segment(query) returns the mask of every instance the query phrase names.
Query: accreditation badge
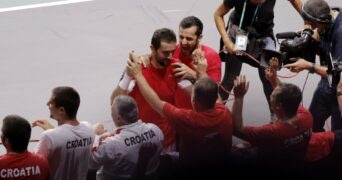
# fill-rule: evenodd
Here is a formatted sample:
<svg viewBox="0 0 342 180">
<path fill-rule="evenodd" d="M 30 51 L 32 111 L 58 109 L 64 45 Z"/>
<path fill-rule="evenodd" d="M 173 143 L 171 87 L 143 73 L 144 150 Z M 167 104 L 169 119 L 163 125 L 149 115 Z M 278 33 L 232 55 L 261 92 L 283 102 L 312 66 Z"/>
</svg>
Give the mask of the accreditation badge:
<svg viewBox="0 0 342 180">
<path fill-rule="evenodd" d="M 248 38 L 247 33 L 246 34 L 243 30 L 239 30 L 236 36 L 235 47 L 236 50 L 241 51 L 246 51 L 248 42 Z"/>
</svg>

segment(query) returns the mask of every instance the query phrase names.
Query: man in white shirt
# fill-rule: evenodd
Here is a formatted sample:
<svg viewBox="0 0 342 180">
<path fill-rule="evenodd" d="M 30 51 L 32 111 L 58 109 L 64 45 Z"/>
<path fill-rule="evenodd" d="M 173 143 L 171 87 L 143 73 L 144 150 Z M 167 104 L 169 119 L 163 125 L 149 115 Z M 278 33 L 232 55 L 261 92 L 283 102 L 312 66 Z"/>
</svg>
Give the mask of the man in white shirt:
<svg viewBox="0 0 342 180">
<path fill-rule="evenodd" d="M 45 130 L 35 150 L 35 152 L 42 155 L 47 158 L 51 169 L 52 179 L 57 180 L 63 179 L 64 180 L 84 180 L 87 174 L 89 157 L 91 153 L 91 149 L 94 141 L 94 133 L 91 126 L 88 122 L 79 122 L 76 117 L 78 108 L 80 103 L 80 97 L 76 90 L 70 87 L 57 87 L 53 89 L 51 97 L 47 104 L 50 111 L 50 117 L 56 120 L 59 126 L 55 128 L 45 120 L 37 120 L 33 122 L 33 126 L 39 126 Z"/>
<path fill-rule="evenodd" d="M 111 111 L 112 109 L 112 118 L 114 123 L 117 128 L 113 133 L 100 138 L 99 146 L 95 147 L 90 159 L 90 169 L 99 169 L 97 172 L 97 180 L 116 179 L 131 179 L 134 173 L 140 170 L 136 170 L 138 161 L 139 151 L 142 146 L 147 143 L 151 143 L 152 145 L 156 146 L 156 150 L 151 151 L 153 154 L 149 160 L 148 159 L 144 168 L 145 172 L 141 173 L 149 177 L 156 175 L 156 171 L 159 165 L 159 155 L 162 150 L 164 137 L 163 133 L 155 124 L 149 123 L 145 123 L 139 120 L 138 114 L 139 114 L 137 105 L 135 101 L 132 97 L 125 95 L 118 95 L 113 101 Z"/>
</svg>

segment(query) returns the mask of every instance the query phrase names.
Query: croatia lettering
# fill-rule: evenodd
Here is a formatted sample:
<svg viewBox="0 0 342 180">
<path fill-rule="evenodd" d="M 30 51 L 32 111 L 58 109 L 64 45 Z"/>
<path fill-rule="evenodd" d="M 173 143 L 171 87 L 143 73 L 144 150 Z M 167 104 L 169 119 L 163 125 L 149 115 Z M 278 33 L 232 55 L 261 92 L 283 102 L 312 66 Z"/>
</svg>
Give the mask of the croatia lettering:
<svg viewBox="0 0 342 180">
<path fill-rule="evenodd" d="M 69 141 L 66 143 L 66 147 L 67 149 L 71 149 L 78 148 L 87 147 L 91 145 L 92 139 L 91 137 L 87 138 L 79 139 Z"/>
<path fill-rule="evenodd" d="M 310 129 L 296 136 L 291 138 L 285 139 L 283 143 L 284 143 L 285 147 L 289 147 L 300 143 L 304 142 L 304 140 L 308 140 L 310 137 L 312 133 L 312 129 Z"/>
<path fill-rule="evenodd" d="M 40 175 L 41 173 L 39 166 L 38 165 L 36 166 L 31 166 L 19 168 L 13 168 L 1 169 L 0 171 L 0 175 L 1 179 L 6 178 L 13 178 L 26 177 Z"/>
<path fill-rule="evenodd" d="M 154 130 L 150 130 L 148 131 L 143 133 L 139 135 L 125 138 L 124 141 L 126 146 L 131 146 L 133 145 L 142 143 L 148 141 L 157 135 L 152 131 Z"/>
</svg>

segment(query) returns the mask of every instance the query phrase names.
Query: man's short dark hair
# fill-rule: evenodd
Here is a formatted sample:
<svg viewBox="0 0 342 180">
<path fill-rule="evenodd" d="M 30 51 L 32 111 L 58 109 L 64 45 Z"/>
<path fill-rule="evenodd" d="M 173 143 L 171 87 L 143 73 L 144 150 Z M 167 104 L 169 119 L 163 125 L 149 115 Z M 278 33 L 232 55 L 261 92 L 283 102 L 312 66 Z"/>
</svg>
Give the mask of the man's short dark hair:
<svg viewBox="0 0 342 180">
<path fill-rule="evenodd" d="M 290 116 L 294 116 L 297 112 L 298 107 L 302 100 L 302 93 L 298 86 L 288 83 L 282 83 L 280 86 L 281 89 L 279 93 L 277 94 L 275 98 L 276 102 L 281 103 L 285 113 Z"/>
<path fill-rule="evenodd" d="M 194 16 L 187 16 L 189 17 L 185 17 L 180 23 L 179 27 L 183 28 L 186 29 L 184 28 L 189 28 L 193 26 L 196 26 L 197 28 L 196 33 L 195 31 L 196 36 L 200 36 L 202 34 L 203 30 L 203 24 L 200 19 Z"/>
<path fill-rule="evenodd" d="M 214 107 L 218 97 L 218 87 L 217 83 L 210 78 L 209 77 L 205 77 L 200 79 L 195 83 L 193 93 L 195 100 L 203 107 L 207 109 L 215 108 Z"/>
<path fill-rule="evenodd" d="M 136 102 L 132 97 L 125 95 L 119 95 L 114 99 L 113 103 L 116 107 L 119 115 L 124 121 L 130 124 L 135 122 L 138 120 L 139 116 L 138 106 L 137 106 Z"/>
<path fill-rule="evenodd" d="M 8 139 L 11 145 L 12 151 L 17 152 L 23 152 L 27 150 L 27 147 L 30 139 L 31 133 L 31 126 L 29 122 L 25 119 L 17 115 L 8 115 L 3 119 L 2 132 L 3 137 Z"/>
<path fill-rule="evenodd" d="M 153 34 L 151 41 L 151 45 L 152 44 L 154 48 L 159 49 L 161 45 L 161 42 L 171 43 L 173 42 L 177 42 L 176 35 L 173 30 L 166 28 L 160 28 L 162 29 L 157 29 Z"/>
<path fill-rule="evenodd" d="M 53 103 L 54 102 L 56 107 L 64 107 L 67 116 L 71 119 L 76 117 L 77 113 L 80 103 L 80 97 L 77 91 L 71 87 L 61 86 L 63 87 L 58 87 L 54 88 L 52 92 L 54 97 Z"/>
</svg>

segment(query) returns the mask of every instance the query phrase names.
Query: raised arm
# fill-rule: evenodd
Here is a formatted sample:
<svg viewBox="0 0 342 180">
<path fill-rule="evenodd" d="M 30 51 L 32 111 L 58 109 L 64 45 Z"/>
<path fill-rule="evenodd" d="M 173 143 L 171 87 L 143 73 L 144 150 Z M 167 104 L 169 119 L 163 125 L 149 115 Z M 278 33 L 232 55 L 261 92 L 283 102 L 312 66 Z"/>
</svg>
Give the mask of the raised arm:
<svg viewBox="0 0 342 180">
<path fill-rule="evenodd" d="M 236 54 L 235 53 L 234 43 L 229 39 L 225 26 L 224 17 L 231 9 L 226 7 L 225 6 L 222 2 L 219 7 L 216 10 L 214 14 L 214 19 L 216 26 L 217 29 L 223 41 L 227 51 L 232 54 Z"/>
<path fill-rule="evenodd" d="M 32 127 L 40 127 L 44 130 L 52 129 L 55 127 L 46 120 L 36 120 L 32 123 Z"/>
<path fill-rule="evenodd" d="M 315 73 L 325 78 L 329 77 L 328 76 L 327 69 L 327 67 L 318 65 L 315 64 L 305 60 L 306 59 L 301 58 L 297 58 L 294 63 L 289 64 L 282 66 L 285 68 L 287 68 L 291 70 L 289 71 L 295 72 L 299 72 L 303 70 L 307 70 L 313 73 Z"/>
<path fill-rule="evenodd" d="M 245 76 L 243 75 L 239 75 L 234 82 L 234 87 L 233 92 L 234 90 L 235 97 L 232 109 L 232 113 L 233 125 L 234 135 L 239 136 L 239 134 L 241 134 L 243 126 L 243 122 L 242 113 L 243 103 L 244 97 L 249 87 L 249 82 L 247 82 Z"/>
<path fill-rule="evenodd" d="M 129 91 L 129 88 L 132 84 L 131 78 L 127 73 L 126 66 L 125 69 L 121 76 L 121 77 L 118 84 L 114 90 L 113 91 L 110 98 L 110 105 L 112 104 L 115 97 L 119 95 L 127 95 Z M 137 57 L 137 62 L 143 65 L 145 68 L 149 66 L 150 62 L 150 54 L 146 54 L 138 56 Z M 131 53 L 135 52 L 132 49 Z"/>
<path fill-rule="evenodd" d="M 115 97 L 119 95 L 128 94 L 128 93 L 127 89 L 128 91 L 129 84 L 131 80 L 131 78 L 127 75 L 126 70 L 125 70 L 122 75 L 120 79 L 119 83 L 113 91 L 110 98 L 110 104 L 112 104 Z"/>
<path fill-rule="evenodd" d="M 301 0 L 289 0 L 292 5 L 296 10 L 300 15 L 301 13 L 302 5 L 303 5 Z"/>
<path fill-rule="evenodd" d="M 204 54 L 200 49 L 196 49 L 193 53 L 193 65 L 196 72 L 196 78 L 197 80 L 201 78 L 206 77 L 208 76 L 207 72 L 208 66 L 207 61 L 204 56 Z"/>
<path fill-rule="evenodd" d="M 265 74 L 266 78 L 271 84 L 274 89 L 276 86 L 280 85 L 281 82 L 280 81 L 277 77 L 277 70 L 279 66 L 279 64 L 278 59 L 273 57 L 274 58 L 271 58 L 269 62 L 269 66 L 265 69 Z"/>
</svg>

